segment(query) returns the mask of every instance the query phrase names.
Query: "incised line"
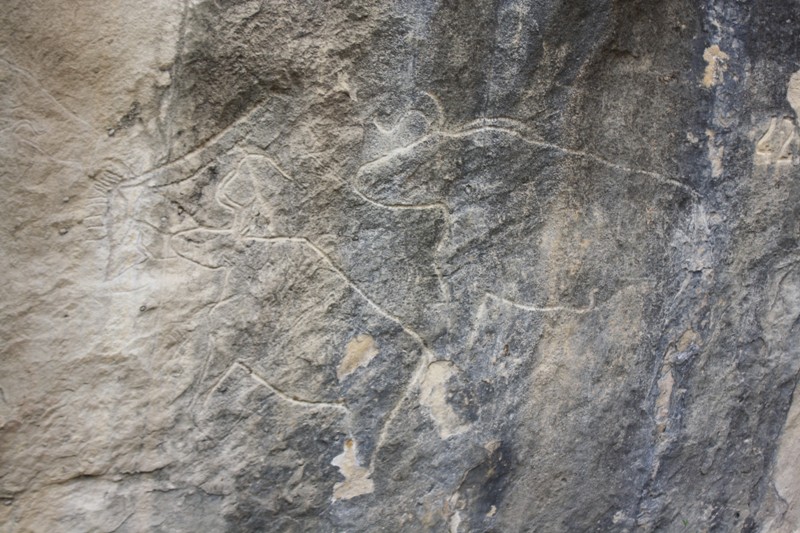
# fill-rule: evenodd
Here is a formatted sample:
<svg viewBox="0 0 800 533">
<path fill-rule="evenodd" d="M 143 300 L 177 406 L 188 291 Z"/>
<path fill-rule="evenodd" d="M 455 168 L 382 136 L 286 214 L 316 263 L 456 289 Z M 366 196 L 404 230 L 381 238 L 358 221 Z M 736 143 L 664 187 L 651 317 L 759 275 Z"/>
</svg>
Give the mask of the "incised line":
<svg viewBox="0 0 800 533">
<path fill-rule="evenodd" d="M 548 313 L 559 313 L 584 314 L 593 312 L 596 308 L 595 296 L 599 289 L 595 288 L 589 292 L 589 306 L 578 308 L 563 306 L 535 306 L 527 304 L 522 304 L 489 292 L 485 293 L 485 299 L 493 299 L 523 310 L 531 312 Z"/>
<path fill-rule="evenodd" d="M 473 121 L 459 129 L 449 131 L 445 130 L 433 132 L 425 135 L 412 143 L 395 149 L 374 160 L 365 163 L 359 170 L 357 176 L 368 167 L 378 166 L 399 154 L 410 153 L 419 146 L 438 136 L 443 138 L 460 139 L 482 132 L 489 132 L 493 131 L 515 136 L 527 144 L 555 150 L 565 154 L 593 160 L 605 166 L 633 174 L 638 174 L 650 177 L 660 182 L 685 190 L 695 198 L 699 198 L 700 194 L 690 186 L 675 179 L 656 172 L 628 167 L 607 160 L 595 154 L 578 150 L 569 149 L 556 144 L 539 139 L 532 139 L 516 129 L 511 128 L 504 124 L 515 124 L 514 119 L 496 119 L 486 118 Z"/>
</svg>

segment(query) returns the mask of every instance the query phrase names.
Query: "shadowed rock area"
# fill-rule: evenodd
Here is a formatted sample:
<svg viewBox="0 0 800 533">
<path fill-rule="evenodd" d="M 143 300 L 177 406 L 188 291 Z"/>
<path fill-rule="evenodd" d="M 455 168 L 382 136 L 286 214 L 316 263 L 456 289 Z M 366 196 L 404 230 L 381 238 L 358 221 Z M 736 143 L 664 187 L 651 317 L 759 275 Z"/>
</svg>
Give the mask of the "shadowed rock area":
<svg viewBox="0 0 800 533">
<path fill-rule="evenodd" d="M 793 401 L 800 361 L 800 3 L 783 0 L 412 0 L 401 2 L 250 0 L 5 0 L 0 16 L 0 486 L 0 532 L 532 532 L 633 531 L 791 533 L 800 530 L 800 402 Z"/>
</svg>

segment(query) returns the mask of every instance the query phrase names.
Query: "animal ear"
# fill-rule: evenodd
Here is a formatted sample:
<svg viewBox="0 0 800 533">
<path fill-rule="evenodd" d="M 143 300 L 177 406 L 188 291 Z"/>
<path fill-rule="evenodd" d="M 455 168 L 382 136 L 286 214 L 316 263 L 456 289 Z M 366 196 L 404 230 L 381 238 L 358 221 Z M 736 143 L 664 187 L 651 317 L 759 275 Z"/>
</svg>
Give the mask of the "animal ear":
<svg viewBox="0 0 800 533">
<path fill-rule="evenodd" d="M 170 241 L 171 246 L 175 253 L 187 260 L 208 268 L 219 268 L 227 265 L 229 257 L 233 251 L 235 242 L 230 232 L 221 230 L 193 229 L 174 235 Z"/>
<path fill-rule="evenodd" d="M 369 124 L 365 125 L 362 152 L 362 157 L 368 160 L 376 159 L 394 150 L 409 146 L 431 133 L 431 122 L 422 112 L 415 110 L 411 110 L 395 121 L 386 123 L 376 120 Z"/>
</svg>

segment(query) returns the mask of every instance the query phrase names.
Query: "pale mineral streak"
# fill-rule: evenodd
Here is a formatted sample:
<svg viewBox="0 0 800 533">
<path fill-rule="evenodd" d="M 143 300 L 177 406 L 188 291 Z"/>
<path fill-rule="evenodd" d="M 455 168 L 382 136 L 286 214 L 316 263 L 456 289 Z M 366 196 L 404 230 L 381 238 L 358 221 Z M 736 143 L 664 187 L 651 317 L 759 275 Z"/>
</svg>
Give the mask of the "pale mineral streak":
<svg viewBox="0 0 800 533">
<path fill-rule="evenodd" d="M 0 468 L 0 532 L 405 531 L 451 532 L 696 531 L 787 533 L 800 531 L 800 412 L 795 391 L 800 371 L 800 5 L 784 0 L 600 0 L 330 1 L 246 0 L 5 0 L 0 11 Z"/>
</svg>

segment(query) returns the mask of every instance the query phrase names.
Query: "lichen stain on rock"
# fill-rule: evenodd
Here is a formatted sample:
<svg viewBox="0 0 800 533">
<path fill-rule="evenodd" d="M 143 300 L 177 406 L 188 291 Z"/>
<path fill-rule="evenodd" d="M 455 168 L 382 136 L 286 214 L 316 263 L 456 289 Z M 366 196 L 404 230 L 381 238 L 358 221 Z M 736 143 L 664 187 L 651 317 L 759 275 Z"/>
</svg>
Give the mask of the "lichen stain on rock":
<svg viewBox="0 0 800 533">
<path fill-rule="evenodd" d="M 334 485 L 334 489 L 332 497 L 333 501 L 342 500 L 348 500 L 358 496 L 368 494 L 374 492 L 374 484 L 369 475 L 369 470 L 358 463 L 357 454 L 357 443 L 352 439 L 346 439 L 344 443 L 343 453 L 335 457 L 331 462 L 332 465 L 338 467 L 345 480 Z"/>
<path fill-rule="evenodd" d="M 421 382 L 420 391 L 420 403 L 427 407 L 437 427 L 440 437 L 444 439 L 462 433 L 468 429 L 459 416 L 447 402 L 448 390 L 448 383 L 452 377 L 456 376 L 457 368 L 454 364 L 448 361 L 435 361 L 429 365 Z"/>
<path fill-rule="evenodd" d="M 703 57 L 707 64 L 705 69 L 702 83 L 704 87 L 709 88 L 717 85 L 723 81 L 723 73 L 727 70 L 727 66 L 726 62 L 729 58 L 728 54 L 722 51 L 718 45 L 714 44 L 704 50 Z"/>
<path fill-rule="evenodd" d="M 361 367 L 367 366 L 379 353 L 379 348 L 373 337 L 367 334 L 360 334 L 349 341 L 345 350 L 345 354 L 340 363 L 337 369 L 337 378 L 341 381 Z"/>
</svg>

